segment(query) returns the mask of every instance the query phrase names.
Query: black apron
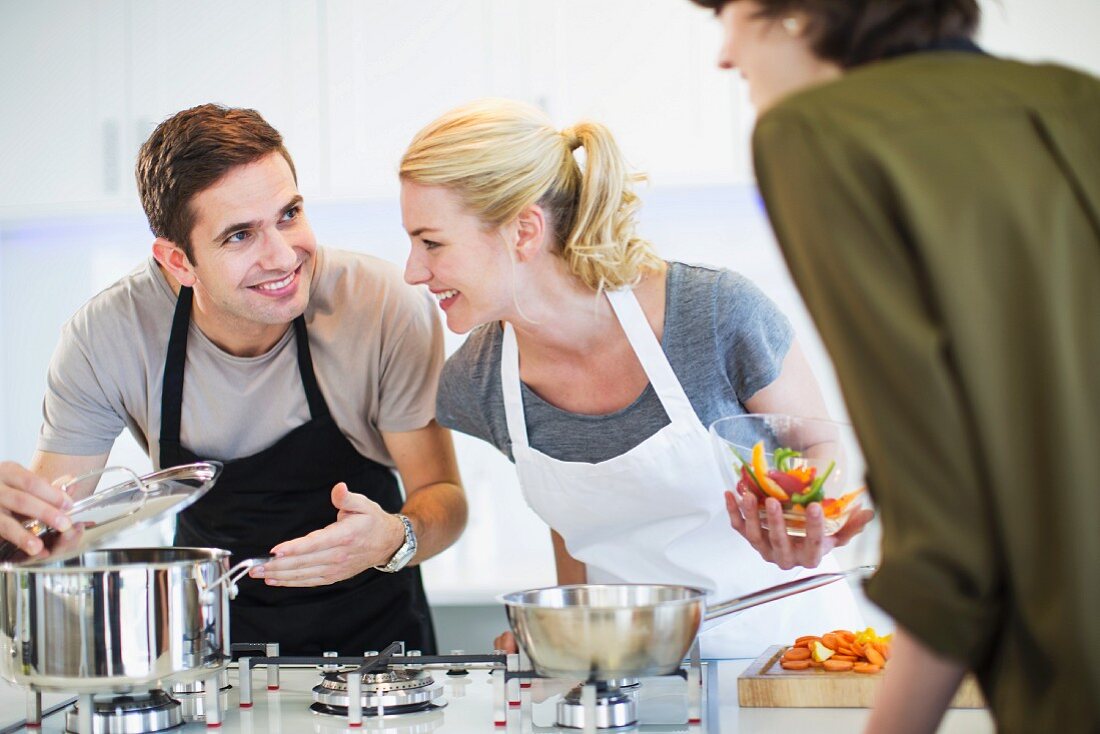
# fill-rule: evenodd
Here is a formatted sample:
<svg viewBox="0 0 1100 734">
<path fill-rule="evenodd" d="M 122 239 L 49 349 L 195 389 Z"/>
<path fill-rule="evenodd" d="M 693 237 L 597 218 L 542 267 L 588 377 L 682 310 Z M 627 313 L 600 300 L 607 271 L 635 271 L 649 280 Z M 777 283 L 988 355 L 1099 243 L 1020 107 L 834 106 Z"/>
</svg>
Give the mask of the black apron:
<svg viewBox="0 0 1100 734">
<path fill-rule="evenodd" d="M 289 432 L 269 448 L 248 457 L 226 461 L 220 479 L 205 496 L 178 516 L 175 546 L 223 547 L 232 553 L 234 562 L 267 554 L 275 544 L 305 535 L 335 521 L 337 511 L 331 503 L 330 492 L 335 483 L 345 481 L 351 491 L 365 495 L 393 514 L 402 508 L 402 497 L 393 471 L 359 454 L 332 419 L 313 370 L 304 316 L 299 316 L 294 322 L 299 368 L 312 419 Z M 380 650 L 396 640 L 429 654 L 436 652 L 434 632 L 419 570 L 413 566 L 392 574 L 370 569 L 350 579 L 327 586 L 302 588 L 272 587 L 246 576 L 239 582 L 239 595 L 231 604 L 231 639 L 235 642 L 278 642 L 283 655 L 317 655 L 330 650 L 345 655 L 360 655 L 369 650 Z M 191 313 L 192 289 L 181 287 L 174 315 L 164 372 L 159 460 L 162 468 L 202 460 L 180 444 L 180 427 L 187 340 Z"/>
</svg>

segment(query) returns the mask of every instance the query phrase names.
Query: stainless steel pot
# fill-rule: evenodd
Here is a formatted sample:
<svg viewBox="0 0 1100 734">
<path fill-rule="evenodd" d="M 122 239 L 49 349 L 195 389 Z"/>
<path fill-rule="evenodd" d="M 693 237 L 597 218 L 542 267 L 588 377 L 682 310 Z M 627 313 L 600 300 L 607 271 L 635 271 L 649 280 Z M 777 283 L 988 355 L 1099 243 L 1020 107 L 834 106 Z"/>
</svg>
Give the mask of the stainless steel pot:
<svg viewBox="0 0 1100 734">
<path fill-rule="evenodd" d="M 702 624 L 754 606 L 808 591 L 853 575 L 870 573 L 872 567 L 862 567 L 848 571 L 813 575 L 707 607 L 703 590 L 675 585 L 616 584 L 562 586 L 516 592 L 501 596 L 513 632 L 539 674 L 547 677 L 580 678 L 597 681 L 670 674 L 680 667 Z"/>
<path fill-rule="evenodd" d="M 73 559 L 5 567 L 0 583 L 0 676 L 10 682 L 43 690 L 123 693 L 148 687 L 156 681 L 188 681 L 211 677 L 229 661 L 229 599 L 235 595 L 235 581 L 260 559 L 251 559 L 229 569 L 227 550 L 198 548 L 148 548 L 88 551 Z"/>
</svg>

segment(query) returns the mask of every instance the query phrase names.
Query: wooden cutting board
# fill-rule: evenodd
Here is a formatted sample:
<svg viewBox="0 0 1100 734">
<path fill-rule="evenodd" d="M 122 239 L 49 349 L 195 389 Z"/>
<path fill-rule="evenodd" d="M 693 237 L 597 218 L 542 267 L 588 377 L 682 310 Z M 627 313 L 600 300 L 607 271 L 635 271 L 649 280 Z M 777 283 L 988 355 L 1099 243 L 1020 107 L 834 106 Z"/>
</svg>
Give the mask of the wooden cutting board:
<svg viewBox="0 0 1100 734">
<path fill-rule="evenodd" d="M 749 707 L 871 708 L 885 671 L 873 674 L 862 674 L 851 672 L 829 672 L 818 668 L 796 671 L 782 669 L 779 658 L 788 648 L 784 646 L 772 646 L 751 664 L 738 678 L 738 694 L 740 707 Z M 985 704 L 975 679 L 968 674 L 961 684 L 951 704 L 955 708 L 984 708 Z"/>
</svg>

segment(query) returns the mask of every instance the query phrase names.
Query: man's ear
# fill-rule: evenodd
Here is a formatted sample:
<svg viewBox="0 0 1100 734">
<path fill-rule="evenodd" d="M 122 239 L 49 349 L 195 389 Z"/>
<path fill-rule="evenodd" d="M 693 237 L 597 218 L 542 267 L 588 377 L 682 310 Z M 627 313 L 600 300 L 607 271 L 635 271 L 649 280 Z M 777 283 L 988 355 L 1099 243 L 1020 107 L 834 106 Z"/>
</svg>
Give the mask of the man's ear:
<svg viewBox="0 0 1100 734">
<path fill-rule="evenodd" d="M 166 269 L 182 286 L 192 287 L 197 279 L 193 266 L 183 249 L 176 244 L 162 237 L 158 237 L 154 241 L 152 248 L 154 257 L 160 265 Z"/>
<path fill-rule="evenodd" d="M 547 238 L 549 234 L 544 210 L 536 204 L 532 204 L 521 211 L 514 223 L 517 238 L 515 246 L 517 259 L 521 262 L 530 260 L 545 248 L 548 242 Z"/>
</svg>

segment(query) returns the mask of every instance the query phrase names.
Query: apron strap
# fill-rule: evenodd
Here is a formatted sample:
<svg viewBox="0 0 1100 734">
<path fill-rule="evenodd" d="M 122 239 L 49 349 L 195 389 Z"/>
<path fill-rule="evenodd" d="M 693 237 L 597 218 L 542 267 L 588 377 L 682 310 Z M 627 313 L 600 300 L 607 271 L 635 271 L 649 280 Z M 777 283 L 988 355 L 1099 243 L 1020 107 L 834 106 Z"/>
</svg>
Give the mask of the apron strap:
<svg viewBox="0 0 1100 734">
<path fill-rule="evenodd" d="M 328 417 L 330 413 L 325 400 L 320 390 L 313 366 L 304 314 L 297 317 L 294 322 L 299 370 L 309 406 L 312 420 L 316 420 Z"/>
<path fill-rule="evenodd" d="M 513 459 L 516 459 L 516 448 L 525 449 L 529 447 L 520 383 L 518 346 L 513 327 L 510 323 L 504 322 L 504 328 L 501 359 L 501 373 L 506 422 L 513 450 Z"/>
<path fill-rule="evenodd" d="M 176 302 L 165 361 L 165 367 L 162 385 L 160 440 L 160 464 L 161 468 L 181 463 L 179 456 L 181 415 L 185 359 L 193 295 L 191 287 L 181 286 Z"/>
<path fill-rule="evenodd" d="M 165 362 L 165 369 L 162 385 L 160 443 L 160 464 L 162 468 L 183 463 L 181 451 L 180 433 L 186 353 L 193 300 L 193 289 L 181 285 L 174 312 Z M 298 366 L 312 420 L 327 418 L 331 415 L 320 389 L 313 366 L 304 315 L 300 315 L 293 321 L 297 348 Z"/>
<path fill-rule="evenodd" d="M 671 422 L 676 423 L 683 421 L 697 422 L 698 418 L 680 382 L 676 376 L 637 299 L 632 290 L 606 291 L 607 297 L 630 343 Z"/>
<path fill-rule="evenodd" d="M 631 290 L 606 291 L 605 293 L 624 331 L 671 423 L 699 423 L 698 417 L 649 324 L 637 299 Z M 505 321 L 501 357 L 501 377 L 507 427 L 513 446 L 513 459 L 516 446 L 526 449 L 529 445 L 522 398 L 518 346 L 512 325 Z"/>
</svg>

